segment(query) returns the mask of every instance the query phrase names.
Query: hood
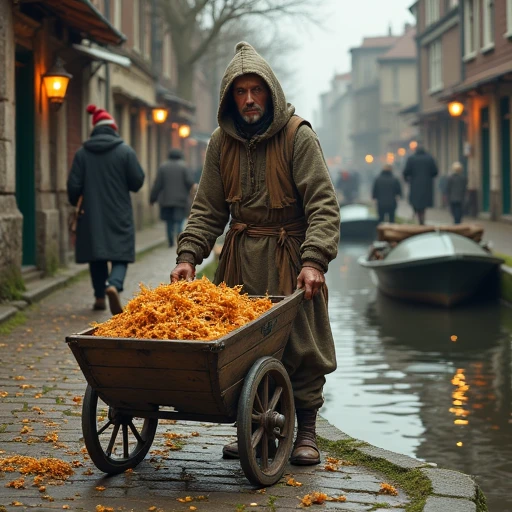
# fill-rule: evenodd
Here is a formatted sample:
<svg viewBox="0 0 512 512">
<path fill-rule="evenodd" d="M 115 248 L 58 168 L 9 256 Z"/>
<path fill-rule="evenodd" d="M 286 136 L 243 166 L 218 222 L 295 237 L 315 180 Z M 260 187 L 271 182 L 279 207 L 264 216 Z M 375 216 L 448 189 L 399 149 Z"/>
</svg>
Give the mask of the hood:
<svg viewBox="0 0 512 512">
<path fill-rule="evenodd" d="M 106 152 L 123 143 L 123 139 L 118 135 L 116 131 L 108 127 L 107 126 L 95 128 L 93 131 L 90 138 L 82 145 L 86 150 L 95 153 L 101 153 Z"/>
<path fill-rule="evenodd" d="M 234 80 L 241 75 L 252 73 L 259 75 L 268 85 L 273 105 L 274 116 L 272 122 L 266 131 L 259 138 L 264 139 L 272 136 L 284 127 L 294 113 L 295 109 L 291 104 L 287 103 L 284 93 L 278 80 L 269 64 L 263 59 L 249 43 L 241 42 L 236 45 L 235 55 L 227 67 L 221 82 L 218 116 L 219 126 L 234 138 L 241 139 L 236 130 L 232 113 L 236 108 L 231 93 L 231 87 Z"/>
</svg>

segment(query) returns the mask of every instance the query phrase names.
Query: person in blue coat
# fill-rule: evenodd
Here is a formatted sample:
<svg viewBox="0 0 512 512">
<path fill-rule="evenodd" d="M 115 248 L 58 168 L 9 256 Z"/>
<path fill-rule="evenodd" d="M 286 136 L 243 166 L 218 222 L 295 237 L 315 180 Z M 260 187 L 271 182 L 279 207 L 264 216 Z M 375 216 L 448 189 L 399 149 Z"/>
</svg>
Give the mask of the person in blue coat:
<svg viewBox="0 0 512 512">
<path fill-rule="evenodd" d="M 68 201 L 74 206 L 82 199 L 76 230 L 75 258 L 77 263 L 88 263 L 95 299 L 93 310 L 106 310 L 105 297 L 108 295 L 110 310 L 113 315 L 121 313 L 122 309 L 119 293 L 123 290 L 128 264 L 135 261 L 135 227 L 130 192 L 137 192 L 143 186 L 145 175 L 134 151 L 119 135 L 115 121 L 108 112 L 93 105 L 88 105 L 87 111 L 92 117 L 93 129 L 90 137 L 75 154 L 67 184 Z"/>
<path fill-rule="evenodd" d="M 416 152 L 407 159 L 406 165 L 403 174 L 404 179 L 409 185 L 409 201 L 418 219 L 420 225 L 425 224 L 425 209 L 433 206 L 433 181 L 439 172 L 434 158 L 422 147 L 418 146 Z"/>
</svg>

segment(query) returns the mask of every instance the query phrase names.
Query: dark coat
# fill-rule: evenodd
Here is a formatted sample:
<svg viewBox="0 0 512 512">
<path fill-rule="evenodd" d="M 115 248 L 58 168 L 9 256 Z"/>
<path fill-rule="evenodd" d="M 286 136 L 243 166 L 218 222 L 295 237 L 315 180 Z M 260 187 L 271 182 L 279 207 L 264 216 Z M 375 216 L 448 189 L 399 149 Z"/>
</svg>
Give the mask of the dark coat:
<svg viewBox="0 0 512 512">
<path fill-rule="evenodd" d="M 463 203 L 466 195 L 467 183 L 467 178 L 463 174 L 459 173 L 453 173 L 448 177 L 447 184 L 447 198 L 450 203 Z"/>
<path fill-rule="evenodd" d="M 409 183 L 409 201 L 412 207 L 416 210 L 422 210 L 433 205 L 433 179 L 438 173 L 438 168 L 432 156 L 422 149 L 418 149 L 415 154 L 408 158 L 403 174 L 405 181 Z"/>
<path fill-rule="evenodd" d="M 397 204 L 396 199 L 397 196 L 402 196 L 402 189 L 399 180 L 394 176 L 390 170 L 383 170 L 379 176 L 374 180 L 372 196 L 377 202 L 379 207 L 385 209 L 396 209 Z"/>
<path fill-rule="evenodd" d="M 184 159 L 169 159 L 161 165 L 157 172 L 157 176 L 152 188 L 150 196 L 150 203 L 153 204 L 158 200 L 160 207 L 177 207 L 186 208 L 190 190 L 194 182 L 194 177 L 191 171 L 187 168 Z"/>
<path fill-rule="evenodd" d="M 145 175 L 132 148 L 126 144 L 112 128 L 103 125 L 93 131 L 90 139 L 84 143 L 75 155 L 67 184 L 68 199 L 71 204 L 76 205 L 80 196 L 83 195 L 83 214 L 78 218 L 76 238 L 76 263 L 84 263 L 101 260 L 135 262 L 135 231 L 130 192 L 136 192 L 142 187 Z"/>
</svg>

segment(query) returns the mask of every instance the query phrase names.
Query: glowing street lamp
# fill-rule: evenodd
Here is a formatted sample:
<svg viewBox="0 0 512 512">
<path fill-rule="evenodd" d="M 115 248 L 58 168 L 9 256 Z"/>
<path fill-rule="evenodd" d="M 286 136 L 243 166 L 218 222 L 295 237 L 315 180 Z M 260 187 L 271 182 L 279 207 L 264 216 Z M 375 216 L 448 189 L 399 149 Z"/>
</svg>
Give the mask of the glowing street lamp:
<svg viewBox="0 0 512 512">
<path fill-rule="evenodd" d="M 183 124 L 185 125 L 180 125 L 179 129 L 178 130 L 178 135 L 182 138 L 186 138 L 190 136 L 191 130 L 189 125 Z"/>
<path fill-rule="evenodd" d="M 398 155 L 402 157 L 406 155 L 406 149 L 404 148 L 399 148 L 398 151 Z"/>
<path fill-rule="evenodd" d="M 159 108 L 154 108 L 152 111 L 153 121 L 158 124 L 161 124 L 165 122 L 168 116 L 168 112 L 167 109 Z"/>
<path fill-rule="evenodd" d="M 373 163 L 374 159 L 374 158 L 371 154 L 367 154 L 365 157 L 365 159 L 366 163 L 370 164 Z"/>
<path fill-rule="evenodd" d="M 46 73 L 42 77 L 46 90 L 47 96 L 53 108 L 56 110 L 61 106 L 65 98 L 69 82 L 72 77 L 64 68 L 63 64 L 64 64 L 63 60 L 59 57 L 52 68 Z"/>
<path fill-rule="evenodd" d="M 414 141 L 414 140 L 409 143 L 409 147 L 411 150 L 415 150 L 418 146 L 418 145 L 417 141 Z"/>
<path fill-rule="evenodd" d="M 449 114 L 453 117 L 458 117 L 462 114 L 464 110 L 464 106 L 461 102 L 455 101 L 448 103 L 448 108 Z"/>
</svg>

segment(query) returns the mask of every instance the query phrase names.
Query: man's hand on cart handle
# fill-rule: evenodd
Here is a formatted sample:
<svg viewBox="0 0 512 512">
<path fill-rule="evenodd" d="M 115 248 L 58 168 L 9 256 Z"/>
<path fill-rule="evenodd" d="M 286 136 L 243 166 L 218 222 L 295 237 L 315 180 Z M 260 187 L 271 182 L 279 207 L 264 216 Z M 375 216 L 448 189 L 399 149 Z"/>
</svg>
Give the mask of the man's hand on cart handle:
<svg viewBox="0 0 512 512">
<path fill-rule="evenodd" d="M 297 288 L 301 289 L 303 288 L 305 289 L 304 298 L 310 300 L 318 293 L 325 282 L 324 274 L 319 270 L 315 268 L 306 266 L 302 268 L 302 269 L 297 279 Z"/>
<path fill-rule="evenodd" d="M 177 265 L 172 271 L 170 275 L 171 284 L 180 280 L 193 281 L 195 277 L 196 273 L 195 268 L 192 264 L 186 262 L 182 262 Z"/>
</svg>

